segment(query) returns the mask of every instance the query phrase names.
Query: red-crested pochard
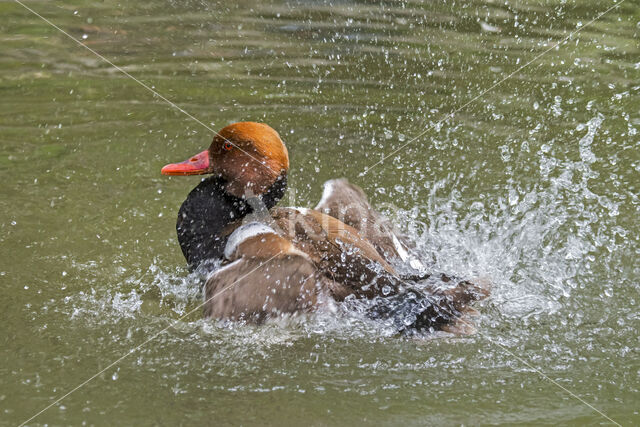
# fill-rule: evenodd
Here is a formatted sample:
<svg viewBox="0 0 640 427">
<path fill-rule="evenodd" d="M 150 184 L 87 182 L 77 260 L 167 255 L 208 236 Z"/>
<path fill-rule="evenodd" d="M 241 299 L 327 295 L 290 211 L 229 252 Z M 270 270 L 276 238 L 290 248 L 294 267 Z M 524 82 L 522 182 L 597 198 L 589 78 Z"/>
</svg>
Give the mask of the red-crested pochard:
<svg viewBox="0 0 640 427">
<path fill-rule="evenodd" d="M 413 253 L 409 240 L 394 230 L 390 222 L 370 205 L 362 189 L 344 179 L 332 180 L 325 183 L 322 199 L 315 209 L 275 207 L 286 190 L 289 161 L 287 149 L 277 132 L 264 123 L 242 122 L 226 126 L 215 135 L 209 148 L 183 162 L 166 165 L 162 170 L 163 175 L 189 175 L 212 174 L 192 190 L 180 208 L 177 223 L 178 240 L 189 266 L 194 269 L 207 260 L 222 260 L 221 266 L 210 274 L 206 282 L 204 314 L 207 318 L 258 321 L 283 314 L 313 311 L 330 298 L 341 301 L 348 297 L 374 299 L 369 312 L 370 317 L 389 319 L 402 331 L 421 329 L 447 329 L 465 313 L 472 310 L 468 304 L 488 296 L 488 287 L 438 274 L 426 274 L 424 265 Z M 415 274 L 399 275 L 400 267 Z"/>
</svg>

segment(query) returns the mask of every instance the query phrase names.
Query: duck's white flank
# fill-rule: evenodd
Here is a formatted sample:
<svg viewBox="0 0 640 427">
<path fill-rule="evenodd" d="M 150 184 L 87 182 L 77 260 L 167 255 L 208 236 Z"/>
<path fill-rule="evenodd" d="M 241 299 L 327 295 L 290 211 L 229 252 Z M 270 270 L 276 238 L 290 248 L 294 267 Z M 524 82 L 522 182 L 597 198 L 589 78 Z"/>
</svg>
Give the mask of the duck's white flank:
<svg viewBox="0 0 640 427">
<path fill-rule="evenodd" d="M 407 262 L 409 255 L 401 243 L 395 235 L 395 234 L 391 233 L 393 241 L 395 248 L 403 262 Z"/>
<path fill-rule="evenodd" d="M 238 246 L 247 239 L 258 235 L 271 233 L 276 234 L 273 228 L 259 222 L 253 222 L 246 224 L 244 224 L 238 228 L 231 234 L 225 247 L 224 256 L 229 260 Z"/>
<path fill-rule="evenodd" d="M 408 260 L 410 266 L 416 270 L 420 270 L 424 268 L 423 263 L 415 257 L 409 254 L 408 252 L 396 236 L 392 233 L 393 242 L 396 249 L 399 255 L 403 262 L 407 262 Z"/>
</svg>

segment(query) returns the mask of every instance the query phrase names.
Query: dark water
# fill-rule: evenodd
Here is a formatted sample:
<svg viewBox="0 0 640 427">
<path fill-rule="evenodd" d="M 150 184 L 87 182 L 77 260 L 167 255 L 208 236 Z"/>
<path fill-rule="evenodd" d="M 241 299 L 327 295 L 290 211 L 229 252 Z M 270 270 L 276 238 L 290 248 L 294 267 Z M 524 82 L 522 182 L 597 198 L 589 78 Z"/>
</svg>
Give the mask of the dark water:
<svg viewBox="0 0 640 427">
<path fill-rule="evenodd" d="M 107 2 L 27 2 L 30 7 L 214 129 L 241 120 L 265 121 L 278 130 L 289 147 L 292 167 L 286 204 L 314 206 L 325 180 L 343 175 L 364 188 L 374 202 L 417 240 L 421 253 L 441 269 L 464 276 L 487 275 L 494 281 L 494 295 L 481 305 L 476 334 L 468 337 L 435 336 L 422 340 L 399 339 L 355 312 L 282 321 L 263 327 L 223 327 L 200 320 L 198 278 L 188 274 L 174 234 L 176 209 L 198 179 L 160 177 L 159 167 L 205 149 L 213 134 L 69 39 L 15 2 L 0 2 L 0 281 L 2 288 L 0 334 L 0 419 L 3 426 L 21 423 L 137 346 L 142 347 L 33 420 L 29 424 L 407 424 L 605 424 L 611 422 L 575 397 L 580 398 L 623 426 L 640 423 L 639 293 L 640 89 L 640 3 L 628 0 L 591 25 L 587 23 L 614 4 L 610 1 L 330 2 Z M 515 71 L 514 75 L 451 117 L 446 117 Z M 517 70 L 584 25 L 584 29 L 521 70 Z"/>
</svg>

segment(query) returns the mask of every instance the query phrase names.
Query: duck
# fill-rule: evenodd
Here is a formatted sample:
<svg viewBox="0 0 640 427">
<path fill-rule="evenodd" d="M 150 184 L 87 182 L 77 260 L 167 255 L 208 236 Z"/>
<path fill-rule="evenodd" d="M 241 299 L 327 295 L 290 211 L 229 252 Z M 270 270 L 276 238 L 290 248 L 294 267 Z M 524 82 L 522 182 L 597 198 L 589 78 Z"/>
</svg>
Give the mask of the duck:
<svg viewBox="0 0 640 427">
<path fill-rule="evenodd" d="M 384 216 L 372 206 L 362 188 L 343 178 L 333 179 L 324 183 L 321 201 L 313 208 L 276 206 L 286 192 L 289 167 L 288 150 L 277 131 L 267 124 L 254 122 L 238 122 L 226 126 L 216 133 L 208 148 L 182 162 L 168 164 L 161 169 L 161 175 L 174 176 L 208 175 L 190 192 L 178 211 L 176 228 L 179 245 L 190 269 L 209 269 L 204 287 L 204 317 L 218 320 L 261 323 L 273 318 L 317 311 L 333 303 L 350 299 L 370 301 L 366 314 L 373 319 L 383 319 L 403 334 L 409 331 L 466 330 L 469 314 L 477 313 L 470 305 L 489 296 L 489 285 L 484 281 L 472 281 L 434 272 L 416 254 L 415 245 Z"/>
</svg>

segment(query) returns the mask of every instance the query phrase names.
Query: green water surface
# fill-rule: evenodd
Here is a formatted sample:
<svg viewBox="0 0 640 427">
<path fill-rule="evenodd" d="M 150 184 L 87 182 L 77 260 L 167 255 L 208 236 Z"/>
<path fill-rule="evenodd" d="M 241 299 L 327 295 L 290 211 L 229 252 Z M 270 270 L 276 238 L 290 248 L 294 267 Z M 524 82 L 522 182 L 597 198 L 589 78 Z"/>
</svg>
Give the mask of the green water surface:
<svg viewBox="0 0 640 427">
<path fill-rule="evenodd" d="M 0 1 L 0 425 L 44 425 L 421 425 L 538 424 L 561 425 L 640 424 L 640 344 L 638 339 L 640 290 L 640 2 L 627 0 L 594 22 L 590 21 L 616 3 L 609 0 L 449 1 L 148 1 L 144 2 L 28 1 L 24 4 L 203 122 L 197 123 L 14 1 Z M 225 327 L 201 319 L 199 279 L 189 274 L 175 237 L 175 217 L 180 204 L 198 177 L 160 177 L 159 168 L 207 148 L 214 129 L 245 119 L 266 122 L 279 131 L 291 155 L 290 190 L 282 203 L 313 207 L 327 179 L 344 176 L 363 187 L 371 199 L 414 238 L 422 255 L 439 269 L 465 276 L 488 275 L 494 283 L 493 296 L 478 306 L 477 333 L 466 337 L 436 336 L 418 340 L 395 337 L 355 313 L 315 316 L 256 327 L 234 325 Z M 96 377 L 35 418 L 31 417 L 102 370 Z"/>
</svg>

